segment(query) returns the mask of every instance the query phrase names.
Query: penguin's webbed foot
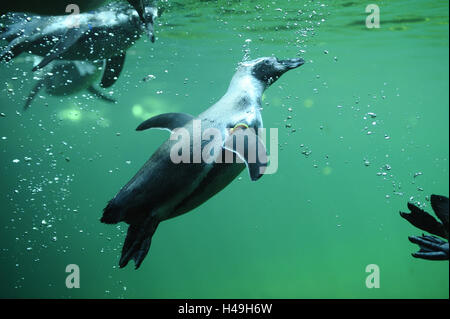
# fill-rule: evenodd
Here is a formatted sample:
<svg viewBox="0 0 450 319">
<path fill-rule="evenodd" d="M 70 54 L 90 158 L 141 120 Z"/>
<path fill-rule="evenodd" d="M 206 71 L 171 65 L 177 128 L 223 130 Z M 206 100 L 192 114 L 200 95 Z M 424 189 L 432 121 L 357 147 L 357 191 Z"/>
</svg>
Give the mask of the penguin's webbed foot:
<svg viewBox="0 0 450 319">
<path fill-rule="evenodd" d="M 423 234 L 422 236 L 408 236 L 409 240 L 413 243 L 419 245 L 420 249 L 418 252 L 412 254 L 413 257 L 418 258 L 429 260 L 449 260 L 449 243 L 438 238 L 434 236 L 426 235 Z"/>
</svg>

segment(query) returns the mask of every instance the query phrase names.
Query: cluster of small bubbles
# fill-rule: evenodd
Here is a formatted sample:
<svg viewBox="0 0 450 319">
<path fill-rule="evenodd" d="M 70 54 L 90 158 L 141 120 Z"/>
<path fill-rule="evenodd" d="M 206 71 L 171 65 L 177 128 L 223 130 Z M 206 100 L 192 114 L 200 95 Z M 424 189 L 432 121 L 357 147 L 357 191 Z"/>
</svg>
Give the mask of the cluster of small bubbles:
<svg viewBox="0 0 450 319">
<path fill-rule="evenodd" d="M 146 76 L 145 76 L 142 81 L 146 82 L 156 79 L 156 76 L 155 76 L 151 74 L 150 74 Z"/>
<path fill-rule="evenodd" d="M 243 49 L 244 55 L 242 59 L 242 61 L 246 61 L 250 60 L 250 43 L 253 41 L 250 39 L 246 39 L 244 42 L 246 43 L 243 45 Z"/>
<path fill-rule="evenodd" d="M 414 172 L 413 178 L 415 178 L 424 174 L 421 172 L 416 172 L 415 174 Z"/>
<path fill-rule="evenodd" d="M 305 147 L 305 145 L 304 144 L 300 144 L 300 148 L 302 149 L 301 152 L 301 154 L 305 156 L 305 157 L 309 157 L 310 156 L 312 152 L 309 148 Z M 304 148 L 306 149 L 303 149 Z"/>
</svg>

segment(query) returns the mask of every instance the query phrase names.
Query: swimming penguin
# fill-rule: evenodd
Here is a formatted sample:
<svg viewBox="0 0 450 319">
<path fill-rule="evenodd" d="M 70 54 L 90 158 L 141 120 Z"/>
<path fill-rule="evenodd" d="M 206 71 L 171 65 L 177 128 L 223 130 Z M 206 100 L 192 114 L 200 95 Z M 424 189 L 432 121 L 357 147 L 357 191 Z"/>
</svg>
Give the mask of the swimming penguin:
<svg viewBox="0 0 450 319">
<path fill-rule="evenodd" d="M 434 212 L 441 222 L 438 221 L 428 213 L 416 206 L 408 202 L 409 213 L 400 212 L 400 215 L 408 221 L 414 226 L 420 229 L 430 233 L 437 236 L 423 235 L 421 236 L 410 236 L 409 239 L 412 243 L 419 245 L 420 249 L 418 252 L 412 254 L 413 257 L 418 258 L 432 260 L 449 260 L 449 245 L 448 241 L 449 235 L 449 198 L 437 195 L 431 195 L 430 201 Z M 442 240 L 436 236 L 447 239 L 447 241 Z"/>
<path fill-rule="evenodd" d="M 303 65 L 305 61 L 300 58 L 285 60 L 279 60 L 273 57 L 264 57 L 252 61 L 241 63 L 232 79 L 227 91 L 221 99 L 205 111 L 196 117 L 183 113 L 170 113 L 158 115 L 143 122 L 137 127 L 138 131 L 154 128 L 163 129 L 171 131 L 171 138 L 164 142 L 137 173 L 118 193 L 108 204 L 104 210 L 101 222 L 108 224 L 115 224 L 123 221 L 130 224 L 122 250 L 119 266 L 124 268 L 130 260 L 134 260 L 137 270 L 148 252 L 153 234 L 160 222 L 188 212 L 206 201 L 224 188 L 247 167 L 252 181 L 260 178 L 267 164 L 266 151 L 258 133 L 263 127 L 261 112 L 261 101 L 263 92 L 285 72 Z M 179 144 L 185 145 L 188 140 L 188 160 L 177 164 L 173 154 L 179 154 L 178 148 Z M 194 136 L 205 135 L 209 132 L 219 132 L 220 138 L 214 138 L 208 142 L 195 142 Z M 187 132 L 189 137 L 182 142 L 174 140 L 172 136 Z M 247 134 L 247 139 L 237 147 L 236 136 Z M 207 155 L 194 161 L 199 151 Z M 251 157 L 250 149 L 256 150 L 257 156 Z M 230 154 L 235 157 L 232 161 L 226 161 Z"/>
<path fill-rule="evenodd" d="M 74 3 L 78 6 L 81 12 L 89 11 L 97 9 L 100 6 L 104 4 L 107 0 L 79 0 L 75 1 L 53 0 L 23 0 L 19 1 L 2 1 L 0 4 L 0 15 L 9 12 L 24 12 L 33 13 L 41 15 L 59 15 L 64 14 L 66 9 L 69 4 Z"/>
<path fill-rule="evenodd" d="M 5 26 L 1 30 L 0 39 L 5 39 L 10 43 L 0 54 L 0 60 L 10 60 L 25 52 L 30 53 L 44 57 L 40 63 L 34 67 L 33 71 L 42 68 L 55 59 L 96 61 L 106 59 L 103 76 L 100 85 L 105 88 L 110 87 L 117 79 L 124 65 L 126 50 L 130 47 L 139 39 L 144 30 L 144 26 L 139 17 L 138 13 L 128 4 L 120 2 L 114 2 L 101 8 L 96 11 L 72 16 L 40 16 L 17 13 L 7 14 Z M 156 17 L 158 13 L 157 7 L 147 6 L 145 9 L 146 15 Z"/>
<path fill-rule="evenodd" d="M 44 15 L 60 15 L 66 12 L 66 8 L 74 1 L 48 0 L 23 0 L 19 1 L 2 1 L 0 4 L 0 14 L 8 12 L 26 12 Z M 104 4 L 107 0 L 77 0 L 76 4 L 79 8 L 81 13 L 97 9 Z M 139 16 L 144 16 L 145 6 L 151 2 L 151 0 L 127 0 L 139 14 Z"/>
<path fill-rule="evenodd" d="M 41 79 L 37 81 L 37 82 L 27 98 L 24 106 L 24 110 L 28 109 L 31 103 L 40 90 L 44 88 L 49 95 L 58 96 L 64 96 L 74 94 L 79 92 L 85 90 L 97 97 L 102 99 L 107 102 L 113 103 L 117 102 L 110 97 L 106 96 L 93 86 L 93 83 L 97 81 L 101 72 L 98 63 L 96 64 L 86 61 L 61 61 L 57 60 L 52 62 L 48 67 L 52 66 L 49 72 L 44 73 Z"/>
<path fill-rule="evenodd" d="M 0 2 L 0 15 L 9 12 L 23 12 L 32 13 L 40 15 L 60 15 L 78 10 L 81 13 L 91 11 L 97 9 L 105 3 L 105 0 L 77 0 L 75 6 L 71 1 L 51 0 L 23 0 L 21 1 L 6 1 Z M 157 1 L 149 0 L 127 0 L 134 8 L 137 12 L 141 20 L 146 26 L 151 40 L 154 41 L 153 26 L 153 16 L 147 13 L 145 8 L 152 5 Z"/>
</svg>

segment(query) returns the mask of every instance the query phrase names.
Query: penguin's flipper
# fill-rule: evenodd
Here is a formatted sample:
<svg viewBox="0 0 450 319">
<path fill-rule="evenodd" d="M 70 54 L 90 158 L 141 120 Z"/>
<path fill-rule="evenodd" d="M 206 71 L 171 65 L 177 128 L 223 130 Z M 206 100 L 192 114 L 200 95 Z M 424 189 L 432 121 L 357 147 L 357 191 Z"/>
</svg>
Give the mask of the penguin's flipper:
<svg viewBox="0 0 450 319">
<path fill-rule="evenodd" d="M 149 129 L 166 129 L 172 131 L 177 128 L 183 127 L 189 122 L 195 118 L 192 115 L 184 113 L 165 113 L 153 117 L 141 123 L 136 129 L 138 131 Z"/>
<path fill-rule="evenodd" d="M 433 236 L 423 235 L 421 236 L 410 236 L 409 239 L 412 243 L 419 245 L 420 249 L 418 252 L 412 254 L 413 257 L 418 258 L 430 260 L 449 260 L 449 243 L 442 240 Z"/>
<path fill-rule="evenodd" d="M 244 161 L 248 169 L 252 181 L 256 181 L 264 174 L 268 160 L 265 146 L 253 128 L 235 128 L 225 142 L 223 148 L 237 154 L 240 159 Z"/>
<path fill-rule="evenodd" d="M 447 231 L 448 232 L 449 226 L 449 198 L 444 196 L 436 195 L 431 195 L 431 205 L 437 217 L 440 219 L 444 226 Z M 447 237 L 446 237 L 448 240 L 448 234 L 447 232 Z"/>
<path fill-rule="evenodd" d="M 73 45 L 78 41 L 85 32 L 89 30 L 87 26 L 81 26 L 79 27 L 69 27 L 62 37 L 58 40 L 54 47 L 50 50 L 50 54 L 46 55 L 41 61 L 41 62 L 32 69 L 33 72 L 44 67 L 64 53 Z"/>
<path fill-rule="evenodd" d="M 91 85 L 87 89 L 88 92 L 97 97 L 107 102 L 112 103 L 116 103 L 116 100 L 112 98 L 105 95 L 97 89 Z"/>
<path fill-rule="evenodd" d="M 411 203 L 408 203 L 408 207 L 411 213 L 400 212 L 401 217 L 405 218 L 408 221 L 414 226 L 420 229 L 441 237 L 445 237 L 446 233 L 444 227 L 444 225 L 439 222 L 433 217 L 429 214 L 423 210 Z"/>
<path fill-rule="evenodd" d="M 106 59 L 104 68 L 104 72 L 101 81 L 100 86 L 103 88 L 107 88 L 113 85 L 117 80 L 123 68 L 124 63 L 126 54 L 122 52 L 122 54 Z"/>
<path fill-rule="evenodd" d="M 27 98 L 24 106 L 24 110 L 26 110 L 30 107 L 31 103 L 39 91 L 43 88 L 44 84 L 44 80 L 39 80 L 33 88 Z"/>
<path fill-rule="evenodd" d="M 126 266 L 131 259 L 133 259 L 135 263 L 135 269 L 138 269 L 146 256 L 149 250 L 151 242 L 152 237 L 160 221 L 151 220 L 142 224 L 131 224 L 128 229 L 126 238 L 123 246 L 122 251 L 121 257 L 119 263 L 119 267 L 122 268 Z"/>
</svg>

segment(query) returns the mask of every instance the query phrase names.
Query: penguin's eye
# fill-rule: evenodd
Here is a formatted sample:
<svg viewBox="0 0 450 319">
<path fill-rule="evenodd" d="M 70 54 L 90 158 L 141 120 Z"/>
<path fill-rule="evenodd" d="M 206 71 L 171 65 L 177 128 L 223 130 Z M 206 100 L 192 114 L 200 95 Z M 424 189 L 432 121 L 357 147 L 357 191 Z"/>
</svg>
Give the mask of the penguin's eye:
<svg viewBox="0 0 450 319">
<path fill-rule="evenodd" d="M 265 60 L 264 63 L 266 65 L 270 65 L 271 64 L 269 60 Z"/>
</svg>

